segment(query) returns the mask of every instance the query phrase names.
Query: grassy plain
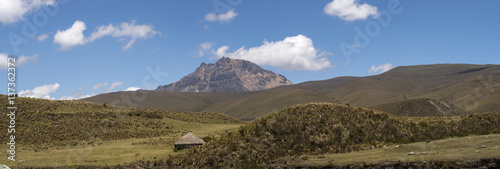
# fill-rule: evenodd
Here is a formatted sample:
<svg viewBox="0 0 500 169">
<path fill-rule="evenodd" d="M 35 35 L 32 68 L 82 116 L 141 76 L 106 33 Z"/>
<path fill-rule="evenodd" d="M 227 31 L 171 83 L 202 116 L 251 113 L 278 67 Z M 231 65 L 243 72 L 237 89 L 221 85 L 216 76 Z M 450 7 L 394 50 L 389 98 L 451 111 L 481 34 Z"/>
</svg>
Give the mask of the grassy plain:
<svg viewBox="0 0 500 169">
<path fill-rule="evenodd" d="M 446 161 L 469 160 L 474 160 L 492 158 L 500 158 L 500 134 L 492 134 L 488 135 L 478 135 L 463 137 L 450 138 L 433 141 L 429 143 L 425 142 L 420 142 L 405 144 L 392 144 L 385 147 L 366 150 L 348 153 L 331 154 L 321 155 L 308 155 L 306 160 L 296 164 L 296 165 L 314 167 L 333 165 L 342 166 L 350 164 L 364 163 L 371 164 L 385 162 L 394 162 L 435 161 Z M 411 152 L 415 152 L 415 155 L 407 155 Z"/>
</svg>

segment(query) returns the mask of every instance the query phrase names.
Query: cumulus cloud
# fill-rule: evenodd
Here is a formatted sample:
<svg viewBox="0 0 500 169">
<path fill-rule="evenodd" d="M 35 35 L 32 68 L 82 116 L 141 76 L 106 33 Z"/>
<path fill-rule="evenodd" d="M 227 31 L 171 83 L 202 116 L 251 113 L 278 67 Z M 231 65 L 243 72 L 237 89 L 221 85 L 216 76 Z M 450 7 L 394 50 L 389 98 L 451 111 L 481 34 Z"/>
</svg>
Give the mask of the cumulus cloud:
<svg viewBox="0 0 500 169">
<path fill-rule="evenodd" d="M 47 99 L 55 99 L 51 97 L 50 94 L 56 92 L 59 87 L 59 84 L 57 83 L 53 84 L 45 85 L 37 87 L 36 87 L 32 90 L 22 90 L 18 93 L 20 97 L 29 97 Z"/>
<path fill-rule="evenodd" d="M 334 1 L 328 3 L 324 8 L 324 12 L 329 15 L 339 17 L 339 18 L 347 21 L 362 20 L 366 20 L 368 16 L 376 17 L 380 16 L 379 15 L 377 8 L 368 4 L 359 4 L 358 0 L 332 0 Z"/>
<path fill-rule="evenodd" d="M 331 55 L 331 53 L 326 52 L 322 52 L 318 54 L 318 50 L 313 45 L 313 41 L 308 37 L 298 34 L 300 35 L 285 38 L 284 40 L 273 42 L 264 41 L 262 45 L 257 47 L 253 47 L 246 49 L 244 46 L 233 52 L 228 52 L 229 48 L 228 46 L 223 46 L 211 52 L 218 57 L 222 57 L 225 56 L 231 58 L 248 60 L 260 65 L 268 65 L 283 68 L 287 70 L 310 70 L 315 71 L 330 67 L 332 66 L 325 55 Z"/>
<path fill-rule="evenodd" d="M 111 92 L 114 88 L 123 84 L 123 82 L 121 81 L 116 82 L 112 83 L 110 87 L 105 90 L 105 92 Z"/>
<path fill-rule="evenodd" d="M 97 95 L 98 94 L 93 93 L 91 94 L 83 95 L 78 98 L 81 99 L 82 99 L 90 97 Z"/>
<path fill-rule="evenodd" d="M 372 65 L 369 71 L 370 74 L 383 73 L 393 68 L 393 65 L 390 63 L 386 63 L 386 64 L 375 66 L 376 65 Z"/>
<path fill-rule="evenodd" d="M 57 100 L 73 100 L 78 98 L 71 96 L 62 96 Z"/>
<path fill-rule="evenodd" d="M 105 82 L 103 83 L 99 83 L 93 86 L 91 90 L 93 91 L 105 86 L 109 83 Z"/>
<path fill-rule="evenodd" d="M 204 43 L 203 43 L 198 46 L 199 50 L 198 52 L 198 56 L 200 56 L 200 57 L 205 55 L 206 54 L 210 54 L 210 51 L 214 45 L 215 44 L 210 42 L 206 42 Z"/>
<path fill-rule="evenodd" d="M 97 39 L 101 38 L 105 36 L 120 37 L 129 37 L 131 38 L 129 42 L 122 48 L 126 50 L 131 47 L 135 42 L 137 38 L 142 38 L 144 39 L 149 38 L 155 35 L 155 34 L 159 34 L 159 32 L 155 31 L 153 26 L 149 25 L 136 25 L 134 20 L 130 23 L 124 22 L 119 25 L 111 25 L 113 24 L 98 26 L 97 29 L 90 36 L 88 40 L 91 42 Z"/>
<path fill-rule="evenodd" d="M 85 36 L 84 38 L 83 32 L 86 28 L 86 26 L 84 22 L 78 20 L 74 22 L 74 23 L 71 27 L 63 31 L 57 30 L 57 32 L 54 37 L 54 43 L 58 43 L 61 47 L 58 49 L 63 50 L 68 50 L 72 48 L 73 46 L 78 45 L 82 45 L 86 43 Z"/>
<path fill-rule="evenodd" d="M 91 94 L 84 95 L 78 96 L 63 96 L 58 99 L 60 100 L 73 100 L 82 99 L 90 97 L 97 95 L 98 94 L 93 93 Z"/>
<path fill-rule="evenodd" d="M 8 55 L 4 53 L 0 53 L 0 70 L 7 69 L 8 67 Z"/>
<path fill-rule="evenodd" d="M 42 34 L 38 36 L 37 35 L 37 40 L 40 42 L 42 42 L 46 40 L 49 36 L 48 34 Z"/>
<path fill-rule="evenodd" d="M 66 30 L 62 31 L 58 30 L 54 38 L 54 42 L 60 45 L 62 50 L 68 50 L 72 47 L 76 45 L 82 45 L 88 43 L 106 36 L 116 37 L 121 39 L 130 38 L 126 44 L 122 47 L 124 50 L 128 49 L 135 43 L 138 38 L 146 39 L 160 33 L 160 32 L 154 30 L 154 27 L 151 25 L 138 25 L 133 21 L 129 23 L 124 22 L 119 25 L 115 25 L 111 24 L 98 26 L 95 31 L 91 33 L 90 37 L 84 37 L 83 32 L 86 28 L 85 23 L 81 21 L 75 21 L 72 27 Z"/>
<path fill-rule="evenodd" d="M 16 59 L 16 61 L 15 65 L 18 66 L 24 65 L 25 63 L 32 62 L 36 62 L 38 59 L 38 55 L 36 54 L 32 56 L 21 56 Z M 7 69 L 8 65 L 8 55 L 5 53 L 0 53 L 0 70 L 5 69 Z"/>
<path fill-rule="evenodd" d="M 46 6 L 52 6 L 57 5 L 56 1 L 54 0 L 1 0 L 0 3 L 0 20 L 3 24 L 7 24 L 16 22 L 22 19 L 25 15 L 38 11 L 41 7 Z"/>
<path fill-rule="evenodd" d="M 225 13 L 217 15 L 216 13 L 212 12 L 209 13 L 205 15 L 205 20 L 211 22 L 219 21 L 222 22 L 229 22 L 233 19 L 239 14 L 235 12 L 233 8 L 232 10 L 230 10 Z"/>
<path fill-rule="evenodd" d="M 23 65 L 28 62 L 36 62 L 38 59 L 38 55 L 36 54 L 32 56 L 22 56 L 18 57 L 16 61 L 17 65 L 18 66 Z"/>
<path fill-rule="evenodd" d="M 132 87 L 134 86 L 130 87 L 129 87 L 123 91 L 136 91 L 142 89 L 138 87 Z"/>
</svg>

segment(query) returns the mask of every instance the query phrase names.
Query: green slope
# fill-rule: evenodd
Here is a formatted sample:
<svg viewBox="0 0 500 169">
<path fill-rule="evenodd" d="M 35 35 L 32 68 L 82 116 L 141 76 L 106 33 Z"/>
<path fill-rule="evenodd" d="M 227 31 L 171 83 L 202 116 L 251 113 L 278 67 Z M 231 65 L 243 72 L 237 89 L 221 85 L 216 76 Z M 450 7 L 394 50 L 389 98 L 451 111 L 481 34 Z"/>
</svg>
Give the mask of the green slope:
<svg viewBox="0 0 500 169">
<path fill-rule="evenodd" d="M 456 64 L 438 64 L 436 65 L 404 66 L 395 68 L 387 72 L 377 76 L 371 76 L 360 79 L 350 83 L 339 89 L 331 91 L 328 96 L 339 96 L 340 101 L 350 103 L 357 106 L 367 107 L 404 100 L 405 93 L 408 99 L 427 98 L 443 100 L 454 104 L 466 111 L 473 112 L 483 112 L 496 111 L 500 109 L 500 105 L 493 104 L 500 98 L 500 65 L 478 65 Z"/>
<path fill-rule="evenodd" d="M 429 116 L 458 116 L 467 114 L 463 110 L 452 104 L 441 100 L 423 98 L 421 99 L 417 99 L 407 100 L 399 102 L 390 103 L 369 107 L 372 109 L 378 110 L 397 115 L 404 116 L 422 116 L 420 117 Z"/>
<path fill-rule="evenodd" d="M 306 90 L 299 89 L 279 88 L 275 88 L 277 89 L 268 90 L 264 92 L 260 92 L 251 96 L 233 100 L 228 100 L 217 103 L 212 105 L 203 111 L 209 111 L 220 112 L 242 120 L 253 120 L 259 117 L 261 117 L 271 112 L 275 112 L 283 109 L 297 104 L 301 104 L 311 102 L 332 102 L 332 99 L 320 93 Z"/>
</svg>

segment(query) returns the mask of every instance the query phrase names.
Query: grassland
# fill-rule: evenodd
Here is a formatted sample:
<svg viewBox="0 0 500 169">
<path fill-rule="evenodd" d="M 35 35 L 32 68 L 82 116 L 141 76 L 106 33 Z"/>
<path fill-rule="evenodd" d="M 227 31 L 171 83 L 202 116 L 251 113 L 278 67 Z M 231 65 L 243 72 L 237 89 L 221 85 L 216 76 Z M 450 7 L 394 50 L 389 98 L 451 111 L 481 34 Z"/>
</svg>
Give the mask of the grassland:
<svg viewBox="0 0 500 169">
<path fill-rule="evenodd" d="M 386 162 L 393 163 L 401 162 L 405 163 L 412 162 L 426 162 L 439 161 L 452 163 L 455 161 L 468 161 L 485 159 L 498 158 L 500 159 L 500 134 L 492 134 L 488 135 L 476 135 L 464 137 L 460 137 L 437 140 L 430 142 L 420 142 L 401 145 L 396 148 L 397 144 L 388 145 L 385 147 L 366 150 L 348 153 L 317 155 L 306 155 L 307 158 L 301 157 L 308 160 L 301 160 L 300 158 L 291 160 L 292 157 L 284 158 L 281 160 L 292 161 L 287 165 L 297 167 L 316 167 L 339 166 L 348 166 L 362 163 L 367 164 L 388 163 Z M 407 155 L 412 152 L 416 155 Z"/>
<path fill-rule="evenodd" d="M 150 109 L 138 109 L 118 107 L 80 101 L 59 101 L 24 98 L 16 98 L 18 106 L 16 117 L 16 163 L 6 159 L 7 151 L 1 153 L 5 158 L 0 159 L 0 164 L 6 164 L 10 166 L 31 166 L 40 167 L 77 165 L 96 166 L 116 165 L 139 160 L 149 159 L 164 158 L 171 154 L 183 152 L 173 152 L 173 142 L 188 132 L 192 132 L 202 138 L 207 136 L 215 137 L 220 133 L 238 128 L 245 123 L 229 116 L 216 113 L 187 113 Z M 8 143 L 7 127 L 1 127 L 0 132 L 0 142 Z M 0 149 L 7 150 L 7 144 L 1 144 Z M 0 123 L 7 124 L 6 118 L 1 118 Z M 1 104 L 6 106 L 6 99 L 2 97 Z"/>
<path fill-rule="evenodd" d="M 284 86 L 262 91 L 248 92 L 228 92 L 206 93 L 172 92 L 155 91 L 121 92 L 99 95 L 83 100 L 100 103 L 104 103 L 121 106 L 143 108 L 153 108 L 186 112 L 201 112 L 205 111 L 222 113 L 246 121 L 251 121 L 268 114 L 296 104 L 303 104 L 311 102 L 346 103 L 356 106 L 366 108 L 379 105 L 404 101 L 406 94 L 408 100 L 413 99 L 425 98 L 441 100 L 454 105 L 468 113 L 479 113 L 500 111 L 499 99 L 500 101 L 500 65 L 439 64 L 434 65 L 404 66 L 395 68 L 380 75 L 363 77 L 339 77 L 327 80 L 306 82 L 294 85 Z M 120 98 L 132 98 L 133 95 L 145 96 L 143 101 L 131 104 Z"/>
<path fill-rule="evenodd" d="M 17 151 L 17 162 L 12 162 L 2 158 L 0 163 L 10 166 L 54 167 L 75 165 L 92 166 L 99 166 L 99 167 L 116 165 L 139 161 L 140 160 L 151 160 L 163 158 L 185 152 L 173 152 L 173 143 L 188 131 L 191 131 L 201 138 L 211 135 L 216 135 L 221 132 L 234 130 L 240 127 L 242 124 L 197 124 L 199 125 L 186 124 L 186 128 L 180 132 L 159 137 L 143 138 L 137 138 L 103 141 L 98 144 L 92 145 L 62 146 L 57 146 L 38 151 L 30 150 L 23 150 L 21 145 L 21 150 Z M 7 145 L 1 144 L 0 149 L 4 150 L 8 149 Z"/>
<path fill-rule="evenodd" d="M 304 155 L 311 155 L 316 156 L 324 154 L 334 154 L 356 152 L 385 147 L 397 144 L 405 144 L 473 135 L 500 134 L 500 113 L 488 113 L 450 117 L 402 117 L 367 109 L 344 105 L 321 103 L 298 105 L 268 115 L 240 128 L 236 131 L 226 133 L 221 137 L 205 145 L 193 149 L 183 154 L 165 159 L 141 162 L 142 165 L 151 166 L 175 167 L 200 166 L 212 168 L 223 167 L 246 168 L 267 168 L 273 166 L 286 166 L 290 161 L 282 160 L 283 157 L 289 157 L 300 158 Z M 410 151 L 419 151 L 418 148 Z"/>
<path fill-rule="evenodd" d="M 18 123 L 16 137 L 17 162 L 12 162 L 4 158 L 0 162 L 9 166 L 54 167 L 78 166 L 90 168 L 100 167 L 122 168 L 136 168 L 136 166 L 177 168 L 192 167 L 209 167 L 258 168 L 292 166 L 321 166 L 325 164 L 339 166 L 353 164 L 350 157 L 358 155 L 359 159 L 352 159 L 368 163 L 392 159 L 405 158 L 419 160 L 420 154 L 410 157 L 404 156 L 407 151 L 419 153 L 425 151 L 431 157 L 452 151 L 464 153 L 483 145 L 489 148 L 497 146 L 499 135 L 490 135 L 491 140 L 478 140 L 477 135 L 500 134 L 500 113 L 487 113 L 448 117 L 402 117 L 374 110 L 345 105 L 325 103 L 315 103 L 293 106 L 265 116 L 247 124 L 228 116 L 215 113 L 183 113 L 153 109 L 139 109 L 118 107 L 81 101 L 55 101 L 39 99 L 19 98 Z M 187 132 L 191 132 L 208 141 L 205 145 L 196 148 L 175 152 L 172 143 Z M 497 149 L 480 149 L 481 155 L 477 158 L 486 158 L 499 156 Z M 382 149 L 387 154 L 374 161 L 368 160 Z M 447 138 L 456 139 L 448 144 L 442 140 L 424 144 L 422 149 L 422 142 Z M 7 142 L 6 128 L 0 129 L 2 142 Z M 478 143 L 470 144 L 459 137 L 471 137 Z M 397 149 L 391 148 L 398 144 L 402 146 Z M 6 145 L 0 145 L 0 149 L 7 149 Z M 448 160 L 461 159 L 461 155 Z"/>
</svg>

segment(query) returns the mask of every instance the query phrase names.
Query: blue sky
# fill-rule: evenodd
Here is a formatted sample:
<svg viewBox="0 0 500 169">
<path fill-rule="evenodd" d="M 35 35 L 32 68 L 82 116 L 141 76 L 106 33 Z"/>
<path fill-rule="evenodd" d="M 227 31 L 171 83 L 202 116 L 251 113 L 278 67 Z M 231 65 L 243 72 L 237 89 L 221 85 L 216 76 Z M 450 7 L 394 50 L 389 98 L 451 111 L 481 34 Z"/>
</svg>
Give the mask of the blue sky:
<svg viewBox="0 0 500 169">
<path fill-rule="evenodd" d="M 55 99 L 73 99 L 108 92 L 138 89 L 154 89 L 159 85 L 169 84 L 192 72 L 203 62 L 212 63 L 222 56 L 251 60 L 265 68 L 285 76 L 294 83 L 328 79 L 340 76 L 366 76 L 378 74 L 397 66 L 445 63 L 500 64 L 500 12 L 497 8 L 500 1 L 485 1 L 445 0 L 441 1 L 407 0 L 320 0 L 316 1 L 294 0 L 275 0 L 269 1 L 255 0 L 161 1 L 150 1 L 44 0 L 0 0 L 0 50 L 2 60 L 11 54 L 18 57 L 17 91 L 26 96 Z M 6 61 L 1 61 L 0 72 L 6 75 Z"/>
</svg>

